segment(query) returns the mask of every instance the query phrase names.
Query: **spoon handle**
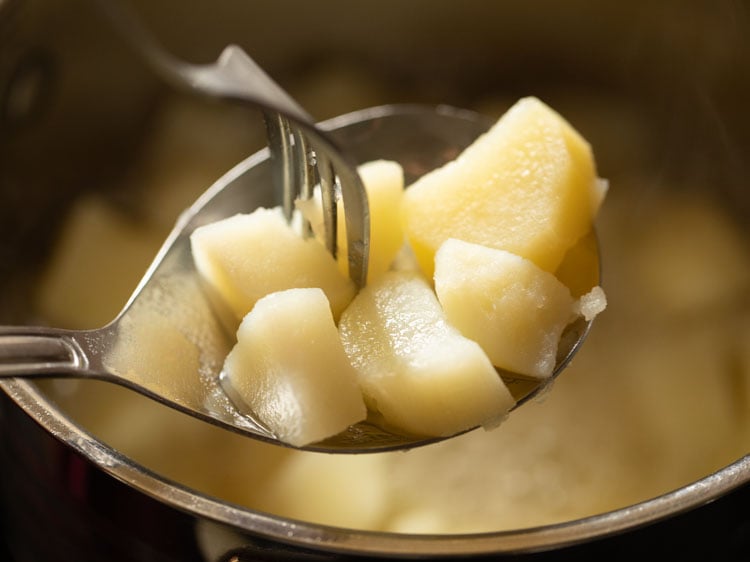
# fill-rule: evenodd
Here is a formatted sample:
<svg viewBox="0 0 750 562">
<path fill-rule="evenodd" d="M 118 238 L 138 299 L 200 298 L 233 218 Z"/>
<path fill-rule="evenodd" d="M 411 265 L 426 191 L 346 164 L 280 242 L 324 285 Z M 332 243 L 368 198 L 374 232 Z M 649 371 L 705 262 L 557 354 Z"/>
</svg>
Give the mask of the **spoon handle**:
<svg viewBox="0 0 750 562">
<path fill-rule="evenodd" d="M 14 326 L 12 327 L 0 327 L 0 377 L 27 376 L 43 376 L 73 374 L 79 377 L 91 374 L 89 358 L 76 335 L 82 333 L 48 328 Z"/>
</svg>

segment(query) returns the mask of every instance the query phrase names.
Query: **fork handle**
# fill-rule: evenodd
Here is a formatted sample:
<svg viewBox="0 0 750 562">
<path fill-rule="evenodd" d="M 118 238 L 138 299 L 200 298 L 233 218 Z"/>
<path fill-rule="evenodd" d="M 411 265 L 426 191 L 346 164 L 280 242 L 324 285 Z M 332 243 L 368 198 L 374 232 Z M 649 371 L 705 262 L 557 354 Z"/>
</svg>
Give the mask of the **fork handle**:
<svg viewBox="0 0 750 562">
<path fill-rule="evenodd" d="M 87 375 L 90 362 L 87 354 L 76 337 L 77 332 L 47 328 L 14 326 L 12 327 L 0 327 L 0 378 L 19 376 L 43 376 L 73 374 L 80 376 Z"/>
</svg>

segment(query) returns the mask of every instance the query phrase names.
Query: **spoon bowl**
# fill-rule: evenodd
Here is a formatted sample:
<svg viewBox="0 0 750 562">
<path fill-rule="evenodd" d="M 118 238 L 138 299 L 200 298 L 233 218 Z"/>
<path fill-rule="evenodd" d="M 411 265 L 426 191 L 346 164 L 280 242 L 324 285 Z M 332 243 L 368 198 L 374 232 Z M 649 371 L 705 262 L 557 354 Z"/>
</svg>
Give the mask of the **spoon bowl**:
<svg viewBox="0 0 750 562">
<path fill-rule="evenodd" d="M 221 177 L 181 216 L 131 298 L 116 319 L 103 328 L 85 331 L 71 331 L 38 327 L 0 327 L 0 377 L 74 377 L 93 378 L 120 384 L 203 420 L 260 440 L 287 446 L 258 421 L 236 407 L 230 395 L 222 388 L 220 375 L 224 358 L 235 341 L 232 329 L 194 268 L 189 236 L 198 227 L 226 217 L 280 204 L 273 182 L 269 151 L 265 149 L 247 158 Z M 367 109 L 344 115 L 319 124 L 340 146 L 346 146 L 350 159 L 360 163 L 380 158 L 394 160 L 402 164 L 407 185 L 426 172 L 453 159 L 491 125 L 490 121 L 472 112 L 443 106 L 394 105 Z M 365 453 L 417 447 L 443 439 L 403 435 L 384 429 L 376 418 L 355 425 L 339 435 L 305 447 L 306 450 L 342 453 Z M 556 367 L 551 378 L 541 382 L 501 373 L 519 406 L 539 393 L 564 369 L 579 348 L 592 324 L 581 319 L 568 326 L 560 342 Z M 598 259 L 593 259 L 587 272 L 592 287 L 598 283 L 599 271 Z"/>
</svg>

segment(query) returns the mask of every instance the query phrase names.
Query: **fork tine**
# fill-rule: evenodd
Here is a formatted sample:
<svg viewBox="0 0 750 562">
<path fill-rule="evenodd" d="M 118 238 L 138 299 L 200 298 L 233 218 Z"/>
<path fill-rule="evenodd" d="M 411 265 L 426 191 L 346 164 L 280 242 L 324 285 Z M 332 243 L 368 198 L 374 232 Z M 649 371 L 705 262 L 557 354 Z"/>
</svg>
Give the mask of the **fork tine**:
<svg viewBox="0 0 750 562">
<path fill-rule="evenodd" d="M 313 195 L 314 186 L 316 182 L 316 158 L 305 136 L 298 127 L 293 127 L 292 132 L 298 165 L 297 170 L 297 179 L 299 183 L 299 196 L 304 199 L 310 199 Z"/>
<path fill-rule="evenodd" d="M 356 169 L 350 166 L 343 165 L 336 168 L 340 184 L 340 193 L 343 202 L 346 230 L 349 276 L 358 288 L 365 287 L 369 262 L 370 228 L 369 206 L 362 181 Z"/>
<path fill-rule="evenodd" d="M 227 46 L 214 64 L 198 65 L 183 62 L 164 50 L 132 12 L 115 3 L 97 0 L 98 5 L 129 42 L 133 44 L 158 73 L 175 85 L 196 93 L 240 103 L 246 103 L 262 108 L 271 156 L 274 187 L 281 196 L 284 215 L 289 222 L 293 220 L 295 199 L 300 195 L 304 198 L 309 197 L 316 179 L 316 171 L 321 184 L 326 247 L 335 257 L 337 250 L 337 201 L 340 196 L 343 201 L 348 247 L 349 277 L 360 287 L 364 285 L 367 270 L 369 235 L 369 215 L 366 194 L 353 163 L 342 157 L 338 149 L 323 132 L 317 129 L 311 116 L 250 57 L 238 45 Z M 309 235 L 309 225 L 303 225 L 303 235 Z"/>
<path fill-rule="evenodd" d="M 286 220 L 291 222 L 293 218 L 295 200 L 299 197 L 305 199 L 312 197 L 315 178 L 318 177 L 321 189 L 321 198 L 324 226 L 324 242 L 327 249 L 335 259 L 338 251 L 337 237 L 338 233 L 338 204 L 339 195 L 336 182 L 337 177 L 332 164 L 326 156 L 317 153 L 313 156 L 305 135 L 297 126 L 291 126 L 288 118 L 278 113 L 264 112 L 264 118 L 266 123 L 268 142 L 271 157 L 275 164 L 272 170 L 274 184 L 278 192 L 282 193 L 282 207 Z M 304 221 L 302 229 L 305 236 L 311 231 L 309 221 Z"/>
<path fill-rule="evenodd" d="M 281 114 L 272 112 L 264 112 L 263 115 L 266 127 L 268 144 L 272 161 L 276 164 L 272 168 L 272 180 L 276 189 L 276 193 L 282 193 L 282 207 L 286 221 L 291 221 L 294 208 L 294 201 L 297 195 L 293 164 L 294 158 L 290 141 L 290 129 L 288 121 Z"/>
<path fill-rule="evenodd" d="M 272 161 L 272 175 L 276 193 L 281 195 L 283 212 L 288 222 L 293 222 L 296 197 L 309 198 L 317 178 L 321 186 L 326 249 L 335 257 L 337 252 L 337 201 L 340 196 L 343 204 L 348 252 L 349 276 L 359 288 L 364 286 L 367 274 L 369 237 L 369 214 L 365 191 L 354 164 L 344 157 L 323 131 L 317 128 L 311 116 L 250 57 L 239 46 L 231 45 L 225 48 L 214 64 L 196 65 L 179 60 L 163 49 L 132 12 L 117 3 L 96 0 L 103 12 L 153 67 L 161 75 L 174 85 L 214 98 L 253 105 L 261 108 L 266 126 L 268 144 Z M 310 225 L 303 221 L 301 235 L 310 236 Z"/>
<path fill-rule="evenodd" d="M 337 256 L 337 234 L 338 226 L 337 222 L 338 209 L 337 207 L 338 195 L 336 191 L 336 179 L 333 167 L 328 157 L 323 153 L 316 151 L 317 168 L 320 179 L 322 209 L 325 228 L 325 246 L 335 259 Z"/>
<path fill-rule="evenodd" d="M 315 156 L 303 132 L 297 127 L 293 127 L 292 132 L 295 161 L 296 165 L 296 180 L 298 185 L 299 199 L 306 200 L 313 198 L 314 187 L 317 181 Z M 311 224 L 308 219 L 303 219 L 303 223 L 301 228 L 303 237 L 307 238 L 313 235 Z"/>
</svg>

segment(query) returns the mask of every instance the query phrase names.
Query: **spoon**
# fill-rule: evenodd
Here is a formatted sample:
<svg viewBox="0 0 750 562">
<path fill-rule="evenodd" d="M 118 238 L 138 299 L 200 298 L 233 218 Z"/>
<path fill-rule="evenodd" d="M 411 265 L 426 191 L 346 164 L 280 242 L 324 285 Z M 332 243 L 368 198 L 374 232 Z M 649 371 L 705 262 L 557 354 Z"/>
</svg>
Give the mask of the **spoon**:
<svg viewBox="0 0 750 562">
<path fill-rule="evenodd" d="M 181 216 L 130 299 L 116 319 L 101 329 L 73 331 L 42 327 L 0 327 L 0 377 L 72 377 L 97 379 L 116 383 L 203 420 L 260 440 L 286 446 L 258 421 L 238 409 L 220 386 L 220 373 L 224 358 L 235 341 L 200 282 L 193 264 L 189 236 L 195 228 L 239 212 L 252 212 L 256 207 L 276 205 L 269 152 L 267 148 L 247 158 L 225 174 Z M 437 107 L 399 105 L 366 109 L 329 120 L 319 126 L 358 163 L 381 158 L 395 160 L 403 166 L 407 185 L 420 175 L 451 160 L 492 124 L 475 113 L 443 106 Z M 314 451 L 344 453 L 373 452 L 416 447 L 444 439 L 402 435 L 381 428 L 373 418 L 353 426 L 341 434 L 302 448 Z M 501 373 L 519 406 L 540 393 L 563 371 L 586 337 L 592 323 L 579 319 L 566 329 L 560 343 L 557 363 L 552 377 L 542 382 Z M 595 257 L 588 272 L 592 287 L 598 283 L 599 266 Z M 149 359 L 163 354 L 160 361 Z"/>
</svg>

